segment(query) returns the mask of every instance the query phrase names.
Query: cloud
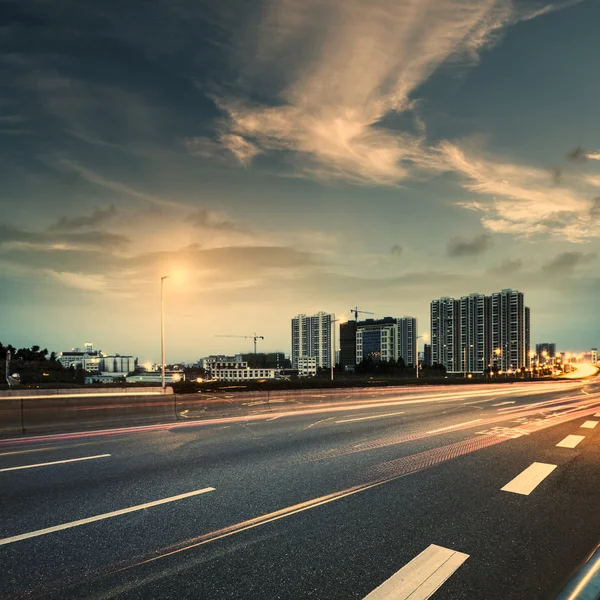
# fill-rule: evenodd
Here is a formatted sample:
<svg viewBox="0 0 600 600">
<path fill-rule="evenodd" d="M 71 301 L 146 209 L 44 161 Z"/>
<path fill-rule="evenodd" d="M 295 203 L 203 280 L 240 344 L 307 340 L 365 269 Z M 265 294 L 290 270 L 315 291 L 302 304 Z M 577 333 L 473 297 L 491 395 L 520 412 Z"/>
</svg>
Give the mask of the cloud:
<svg viewBox="0 0 600 600">
<path fill-rule="evenodd" d="M 467 239 L 458 237 L 451 240 L 448 244 L 447 250 L 448 256 L 453 257 L 476 256 L 485 252 L 493 246 L 493 243 L 490 235 L 485 233 L 471 239 Z"/>
<path fill-rule="evenodd" d="M 516 259 L 512 260 L 505 260 L 498 266 L 488 269 L 487 273 L 494 275 L 502 275 L 513 274 L 520 271 L 523 267 L 523 261 L 520 259 Z"/>
<path fill-rule="evenodd" d="M 474 201 L 459 202 L 460 206 L 482 213 L 481 222 L 489 231 L 526 237 L 538 234 L 546 234 L 573 242 L 580 242 L 598 235 L 600 230 L 590 217 L 589 182 L 584 178 L 563 175 L 563 185 L 558 187 L 549 182 L 547 169 L 520 165 L 500 158 L 488 155 L 479 148 L 470 147 L 467 143 L 464 148 L 446 141 L 441 143 L 438 148 L 441 155 L 449 168 L 461 177 L 461 184 L 468 191 L 489 197 L 488 202 Z"/>
<path fill-rule="evenodd" d="M 95 274 L 97 275 L 81 273 L 56 271 L 51 270 L 47 272 L 53 278 L 67 287 L 74 288 L 78 290 L 85 291 L 98 292 L 98 293 L 107 291 L 107 281 L 105 275 Z"/>
<path fill-rule="evenodd" d="M 62 159 L 57 163 L 50 166 L 56 166 L 67 170 L 78 175 L 86 181 L 112 191 L 158 207 L 177 208 L 175 209 L 188 208 L 184 204 L 157 196 L 140 190 L 134 187 L 112 179 L 103 175 L 72 160 L 68 159 Z"/>
<path fill-rule="evenodd" d="M 403 246 L 399 244 L 394 244 L 390 250 L 391 255 L 401 256 L 403 251 Z"/>
<path fill-rule="evenodd" d="M 593 201 L 592 207 L 590 209 L 590 217 L 594 220 L 596 221 L 600 219 L 600 197 L 596 197 Z"/>
<path fill-rule="evenodd" d="M 596 160 L 600 160 L 600 152 L 590 151 L 585 150 L 582 146 L 579 145 L 567 153 L 566 158 L 571 161 L 576 162 L 584 162 L 588 159 Z"/>
<path fill-rule="evenodd" d="M 243 228 L 233 221 L 220 219 L 218 216 L 205 209 L 198 209 L 190 215 L 189 220 L 194 226 L 224 232 L 238 232 L 243 231 Z"/>
<path fill-rule="evenodd" d="M 91 250 L 95 249 L 112 250 L 119 250 L 129 245 L 130 239 L 125 235 L 95 230 L 82 233 L 74 233 L 30 231 L 9 226 L 0 225 L 0 247 L 5 246 L 24 249 L 57 250 Z"/>
<path fill-rule="evenodd" d="M 50 227 L 51 230 L 60 231 L 66 231 L 94 227 L 101 225 L 114 218 L 118 211 L 114 205 L 110 205 L 107 209 L 96 209 L 90 216 L 68 217 L 60 217 L 55 224 Z"/>
<path fill-rule="evenodd" d="M 233 57 L 239 62 L 240 82 L 237 88 L 228 86 L 213 96 L 224 117 L 218 125 L 218 138 L 245 166 L 260 152 L 270 153 L 279 152 L 294 153 L 296 170 L 307 176 L 370 184 L 393 184 L 405 179 L 440 170 L 437 154 L 426 145 L 423 122 L 415 112 L 414 92 L 446 63 L 462 66 L 476 63 L 481 50 L 494 44 L 507 26 L 570 5 L 570 1 L 550 4 L 534 2 L 525 11 L 511 3 L 492 0 L 374 0 L 367 5 L 361 0 L 268 0 L 255 38 L 248 30 L 234 41 Z M 412 131 L 385 128 L 381 123 L 385 116 L 396 113 L 412 114 L 415 126 Z M 207 141 L 201 141 L 200 152 L 206 153 Z"/>
<path fill-rule="evenodd" d="M 594 261 L 597 257 L 596 253 L 586 253 L 571 251 L 569 252 L 564 252 L 557 255 L 549 262 L 542 267 L 542 271 L 547 274 L 561 275 L 565 275 L 573 272 L 576 267 L 582 265 L 587 264 Z"/>
</svg>

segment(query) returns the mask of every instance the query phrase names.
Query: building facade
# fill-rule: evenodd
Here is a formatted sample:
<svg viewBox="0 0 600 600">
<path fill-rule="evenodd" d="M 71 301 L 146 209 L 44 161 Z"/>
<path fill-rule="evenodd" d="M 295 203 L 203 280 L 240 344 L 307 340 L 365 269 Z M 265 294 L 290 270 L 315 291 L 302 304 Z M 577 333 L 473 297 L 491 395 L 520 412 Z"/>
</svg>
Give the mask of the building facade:
<svg viewBox="0 0 600 600">
<path fill-rule="evenodd" d="M 353 320 L 340 324 L 340 357 L 339 364 L 346 370 L 354 369 L 357 363 L 356 346 L 357 321 Z"/>
<path fill-rule="evenodd" d="M 440 365 L 445 367 L 448 372 L 460 372 L 461 366 L 459 340 L 460 323 L 459 312 L 459 302 L 452 298 L 445 297 L 431 302 L 430 311 L 430 323 L 431 357 L 432 365 Z"/>
<path fill-rule="evenodd" d="M 544 356 L 544 353 L 546 353 L 546 357 L 550 358 L 554 358 L 556 355 L 556 343 L 551 343 L 546 342 L 544 343 L 540 343 L 536 344 L 536 348 L 535 353 L 539 360 L 543 360 Z"/>
<path fill-rule="evenodd" d="M 65 369 L 72 368 L 81 369 L 93 373 L 98 373 L 109 376 L 123 375 L 124 376 L 136 370 L 138 363 L 137 357 L 126 355 L 108 355 L 98 350 L 94 350 L 91 343 L 86 343 L 83 350 L 76 348 L 70 351 L 59 353 L 58 360 Z"/>
<path fill-rule="evenodd" d="M 320 312 L 311 316 L 301 314 L 293 318 L 291 324 L 292 346 L 292 368 L 298 369 L 298 358 L 302 356 L 307 356 L 316 358 L 318 368 L 330 368 L 332 359 L 331 327 L 334 319 L 334 315 L 324 312 Z"/>
<path fill-rule="evenodd" d="M 297 369 L 299 377 L 312 377 L 316 376 L 317 372 L 317 361 L 316 357 L 306 356 L 300 356 L 297 360 Z"/>
<path fill-rule="evenodd" d="M 228 368 L 215 371 L 214 378 L 221 381 L 245 381 L 265 379 L 275 379 L 279 372 L 277 369 L 269 369 L 249 368 Z"/>
<path fill-rule="evenodd" d="M 431 302 L 431 363 L 443 365 L 449 373 L 483 373 L 492 368 L 499 371 L 513 371 L 530 366 L 530 309 L 524 305 L 524 294 L 514 290 L 506 289 L 488 296 L 474 293 L 459 300 L 445 297 Z"/>
<path fill-rule="evenodd" d="M 386 317 L 382 319 L 369 319 L 356 323 L 356 364 L 366 360 L 396 362 L 401 358 L 407 366 L 416 364 L 417 334 L 417 320 L 413 317 L 406 317 L 398 318 Z"/>
<path fill-rule="evenodd" d="M 513 371 L 530 366 L 530 309 L 524 305 L 524 294 L 515 290 L 507 289 L 491 295 L 492 346 L 493 358 L 493 364 L 499 371 Z"/>
</svg>

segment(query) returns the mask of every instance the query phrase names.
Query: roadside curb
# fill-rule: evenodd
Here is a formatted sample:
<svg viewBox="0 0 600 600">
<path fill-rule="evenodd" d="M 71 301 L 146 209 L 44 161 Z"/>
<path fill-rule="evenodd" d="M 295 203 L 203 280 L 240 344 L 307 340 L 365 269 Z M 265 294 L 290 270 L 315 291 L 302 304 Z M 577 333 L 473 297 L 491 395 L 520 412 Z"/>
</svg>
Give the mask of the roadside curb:
<svg viewBox="0 0 600 600">
<path fill-rule="evenodd" d="M 600 599 L 600 545 L 599 545 L 561 591 L 553 600 L 596 600 Z"/>
</svg>

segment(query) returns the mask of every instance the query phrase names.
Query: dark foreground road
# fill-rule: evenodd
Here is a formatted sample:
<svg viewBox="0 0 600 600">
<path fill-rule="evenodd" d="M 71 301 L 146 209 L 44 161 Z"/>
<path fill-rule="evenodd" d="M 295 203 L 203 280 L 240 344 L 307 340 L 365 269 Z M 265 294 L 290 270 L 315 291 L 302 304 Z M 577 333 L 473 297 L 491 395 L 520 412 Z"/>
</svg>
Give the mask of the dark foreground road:
<svg viewBox="0 0 600 600">
<path fill-rule="evenodd" d="M 600 425 L 600 379 L 583 381 L 407 390 L 381 402 L 323 405 L 288 416 L 279 413 L 107 432 L 0 441 L 0 598 L 357 599 L 382 600 L 423 599 L 531 600 L 551 598 L 600 540 Z"/>
</svg>

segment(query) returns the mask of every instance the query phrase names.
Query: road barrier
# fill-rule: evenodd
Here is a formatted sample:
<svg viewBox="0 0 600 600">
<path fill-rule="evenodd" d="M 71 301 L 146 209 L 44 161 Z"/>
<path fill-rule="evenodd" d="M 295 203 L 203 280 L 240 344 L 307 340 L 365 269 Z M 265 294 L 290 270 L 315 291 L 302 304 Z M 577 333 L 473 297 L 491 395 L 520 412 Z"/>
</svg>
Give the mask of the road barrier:
<svg viewBox="0 0 600 600">
<path fill-rule="evenodd" d="M 22 422 L 22 399 L 0 399 L 0 438 L 7 437 L 12 437 L 22 435 L 23 431 Z"/>
<path fill-rule="evenodd" d="M 21 435 L 78 431 L 176 421 L 174 396 L 170 394 L 160 395 L 135 395 L 124 394 L 117 396 L 95 396 L 23 397 L 14 399 L 0 398 L 0 438 L 12 437 Z"/>
<path fill-rule="evenodd" d="M 384 387 L 342 388 L 249 391 L 229 390 L 183 395 L 168 393 L 162 394 L 152 387 L 152 393 L 119 393 L 113 388 L 93 395 L 93 391 L 88 388 L 75 395 L 69 389 L 65 395 L 25 395 L 13 390 L 14 397 L 0 397 L 0 438 L 14 437 L 22 435 L 58 433 L 208 419 L 238 416 L 246 416 L 268 412 L 272 413 L 302 411 L 306 406 L 348 401 L 384 402 L 398 398 L 399 394 L 408 396 L 412 394 L 411 388 L 404 386 Z M 429 390 L 433 393 L 445 393 L 446 387 L 434 387 Z"/>
</svg>

